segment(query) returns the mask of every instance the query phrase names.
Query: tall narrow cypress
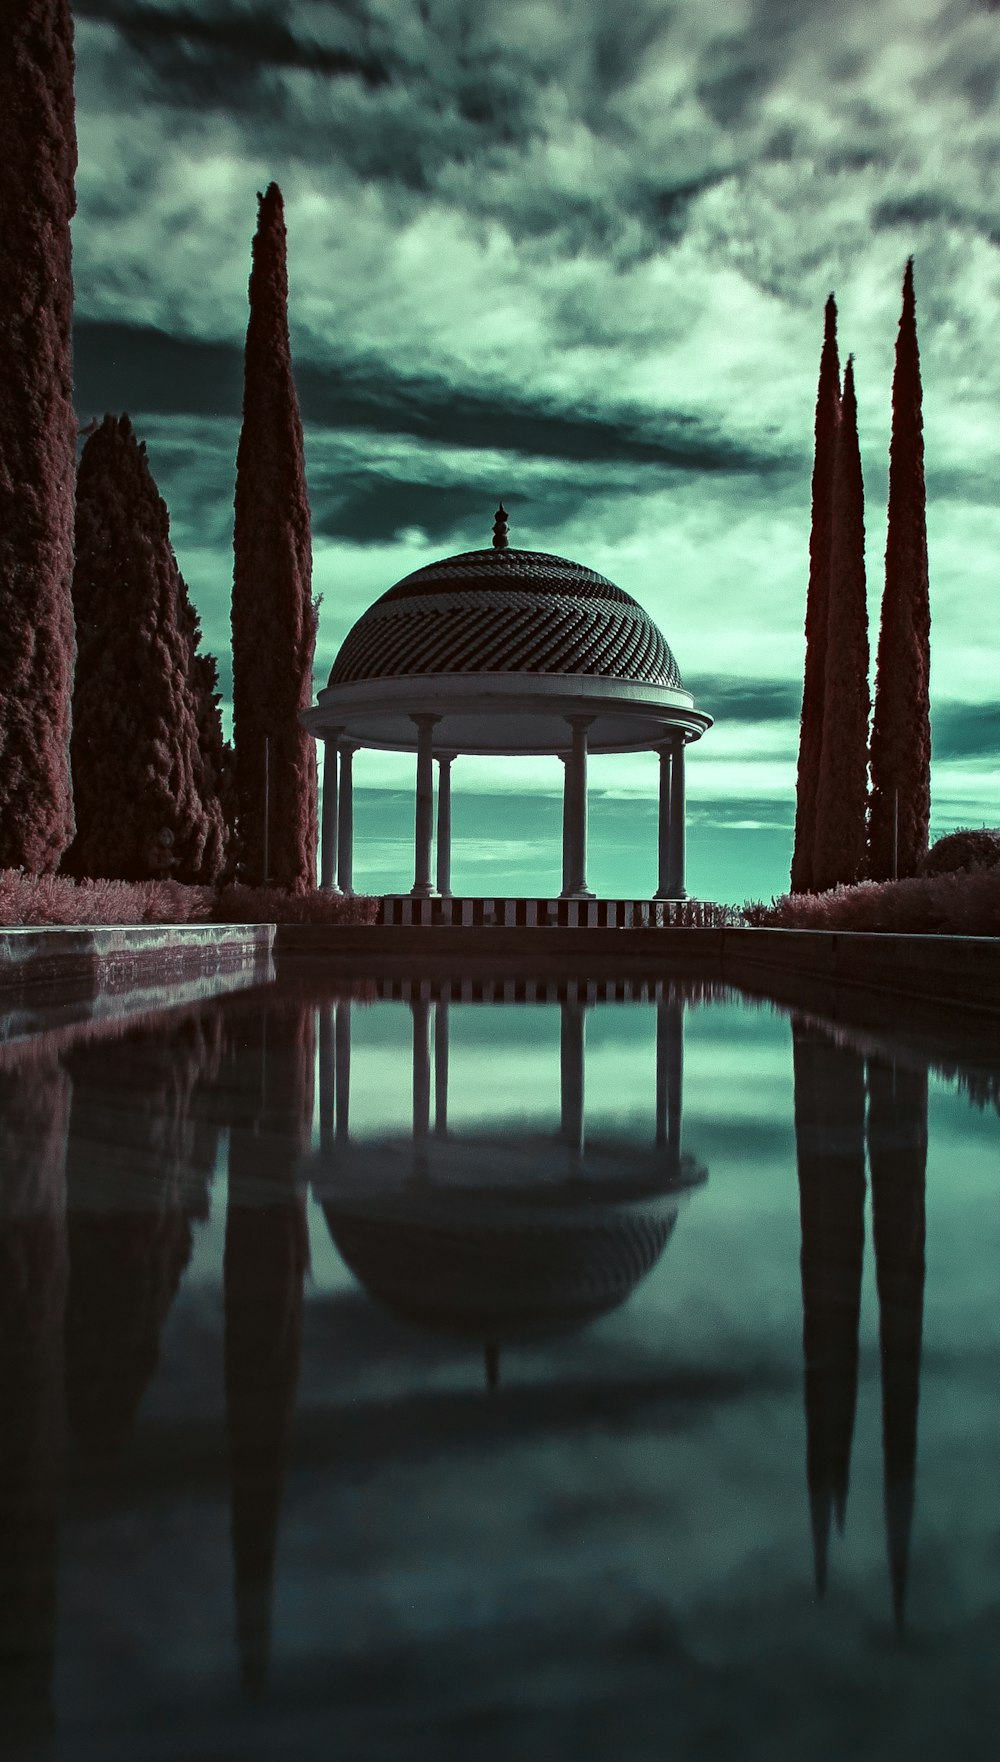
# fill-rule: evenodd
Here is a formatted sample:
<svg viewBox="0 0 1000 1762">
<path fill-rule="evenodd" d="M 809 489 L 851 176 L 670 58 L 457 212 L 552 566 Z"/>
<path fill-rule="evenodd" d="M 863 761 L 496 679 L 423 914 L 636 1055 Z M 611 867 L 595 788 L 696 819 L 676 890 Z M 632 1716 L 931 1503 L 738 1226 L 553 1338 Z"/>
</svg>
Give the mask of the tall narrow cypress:
<svg viewBox="0 0 1000 1762">
<path fill-rule="evenodd" d="M 63 866 L 70 874 L 129 880 L 169 877 L 187 882 L 213 882 L 221 870 L 224 839 L 220 801 L 211 791 L 202 751 L 193 677 L 195 621 L 170 543 L 167 511 L 127 417 L 108 416 L 87 442 L 80 463 L 76 519 L 76 563 L 73 586 L 78 629 L 79 654 L 73 700 L 72 770 L 78 825 Z"/>
<path fill-rule="evenodd" d="M 797 801 L 791 887 L 795 892 L 812 891 L 816 820 L 816 798 L 823 727 L 827 632 L 833 517 L 833 486 L 840 407 L 840 380 L 836 330 L 837 312 L 833 294 L 826 303 L 824 341 L 822 350 L 815 418 L 815 445 L 812 484 L 812 514 L 805 627 L 806 646 L 797 779 Z"/>
<path fill-rule="evenodd" d="M 906 266 L 893 381 L 886 569 L 878 652 L 871 750 L 872 796 L 869 826 L 869 872 L 875 880 L 915 874 L 927 850 L 930 812 L 930 720 L 929 703 L 930 621 L 921 384 L 912 258 Z"/>
<path fill-rule="evenodd" d="M 314 885 L 317 829 L 316 743 L 299 722 L 297 713 L 311 702 L 316 616 L 311 594 L 311 542 L 301 422 L 292 371 L 287 312 L 286 234 L 280 189 L 272 183 L 260 200 L 249 287 L 250 314 L 246 340 L 243 421 L 237 460 L 232 613 L 235 768 L 237 800 L 238 874 L 243 881 L 258 884 L 264 880 L 299 892 Z"/>
<path fill-rule="evenodd" d="M 72 403 L 71 322 L 72 296 L 70 222 L 75 206 L 76 145 L 73 88 L 73 26 L 68 0 L 5 0 L 0 17 L 0 387 L 0 865 L 40 873 L 54 871 L 73 834 L 69 741 L 75 643 L 71 594 L 76 425 Z"/>
<path fill-rule="evenodd" d="M 846 365 L 834 471 L 832 537 L 822 732 L 815 809 L 816 816 L 812 884 L 816 892 L 861 879 L 866 863 L 868 742 L 870 702 L 868 675 L 869 655 L 865 562 L 864 493 L 852 357 Z"/>
</svg>

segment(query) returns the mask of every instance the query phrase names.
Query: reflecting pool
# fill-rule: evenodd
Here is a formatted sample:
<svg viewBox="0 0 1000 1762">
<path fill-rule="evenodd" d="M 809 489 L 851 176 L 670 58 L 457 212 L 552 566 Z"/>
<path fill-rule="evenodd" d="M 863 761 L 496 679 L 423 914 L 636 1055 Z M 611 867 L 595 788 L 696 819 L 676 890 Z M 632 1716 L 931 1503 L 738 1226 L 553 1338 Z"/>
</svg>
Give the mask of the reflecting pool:
<svg viewBox="0 0 1000 1762">
<path fill-rule="evenodd" d="M 103 1762 L 274 1757 L 496 1762 L 514 1759 L 993 1758 L 1000 1705 L 1000 1053 L 994 1023 L 929 1024 L 892 1013 L 791 1007 L 691 980 L 485 975 L 350 977 L 321 960 L 286 964 L 277 980 L 131 1017 L 10 1019 L 0 1049 L 0 1755 Z"/>
</svg>

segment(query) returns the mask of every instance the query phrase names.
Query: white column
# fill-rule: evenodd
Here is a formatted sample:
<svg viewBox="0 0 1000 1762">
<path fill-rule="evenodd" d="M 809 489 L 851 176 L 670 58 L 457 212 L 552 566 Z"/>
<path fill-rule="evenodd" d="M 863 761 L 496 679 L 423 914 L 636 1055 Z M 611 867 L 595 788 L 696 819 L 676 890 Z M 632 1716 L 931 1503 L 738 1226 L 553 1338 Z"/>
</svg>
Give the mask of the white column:
<svg viewBox="0 0 1000 1762">
<path fill-rule="evenodd" d="M 593 718 L 585 716 L 568 717 L 572 731 L 572 745 L 568 763 L 568 771 L 571 775 L 570 788 L 570 865 L 569 884 L 565 897 L 589 899 L 594 897 L 587 885 L 587 825 L 588 813 L 587 790 L 587 732 Z"/>
<path fill-rule="evenodd" d="M 415 876 L 411 894 L 415 898 L 433 898 L 435 891 L 432 879 L 433 805 L 433 730 L 438 718 L 432 714 L 418 714 L 411 718 L 417 726 L 418 736 L 416 778 L 415 829 Z"/>
<path fill-rule="evenodd" d="M 438 799 L 436 867 L 437 891 L 442 898 L 451 898 L 451 766 L 456 754 L 449 753 L 438 756 Z"/>
<path fill-rule="evenodd" d="M 660 900 L 670 898 L 669 885 L 669 849 L 671 814 L 670 808 L 672 741 L 664 741 L 657 746 L 659 761 L 658 833 L 658 874 L 656 891 L 653 897 Z"/>
<path fill-rule="evenodd" d="M 413 1082 L 412 1099 L 413 1139 L 418 1146 L 425 1144 L 428 1136 L 430 1119 L 431 1072 L 430 1051 L 430 1003 L 427 998 L 417 997 L 411 1001 L 413 1048 Z"/>
<path fill-rule="evenodd" d="M 340 775 L 338 829 L 338 882 L 340 891 L 346 896 L 353 894 L 353 756 L 357 748 L 356 743 L 346 741 L 340 743 Z"/>
<path fill-rule="evenodd" d="M 560 897 L 568 898 L 570 891 L 571 857 L 572 787 L 572 772 L 568 755 L 560 755 L 564 767 L 562 829 L 562 880 Z"/>
<path fill-rule="evenodd" d="M 333 892 L 337 891 L 336 877 L 338 848 L 338 744 L 339 730 L 334 730 L 324 738 L 324 774 L 321 828 L 321 889 Z"/>
<path fill-rule="evenodd" d="M 677 734 L 673 748 L 671 767 L 668 886 L 668 897 L 675 899 L 686 899 L 685 876 L 686 809 L 685 798 L 685 749 L 683 735 Z"/>
</svg>

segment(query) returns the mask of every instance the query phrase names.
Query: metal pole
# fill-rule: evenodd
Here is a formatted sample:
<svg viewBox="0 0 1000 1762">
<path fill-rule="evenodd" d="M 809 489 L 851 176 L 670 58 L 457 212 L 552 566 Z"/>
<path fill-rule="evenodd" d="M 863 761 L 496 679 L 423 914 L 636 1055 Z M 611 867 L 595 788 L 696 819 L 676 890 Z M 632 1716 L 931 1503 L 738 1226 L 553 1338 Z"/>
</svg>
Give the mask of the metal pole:
<svg viewBox="0 0 1000 1762">
<path fill-rule="evenodd" d="M 270 788 L 270 741 L 269 736 L 264 736 L 264 811 L 263 834 L 263 850 L 262 854 L 263 862 L 262 885 L 265 889 L 268 885 L 269 859 L 269 810 Z"/>
<path fill-rule="evenodd" d="M 893 790 L 893 820 L 892 843 L 892 877 L 895 881 L 898 877 L 898 815 L 899 795 L 898 786 Z"/>
</svg>

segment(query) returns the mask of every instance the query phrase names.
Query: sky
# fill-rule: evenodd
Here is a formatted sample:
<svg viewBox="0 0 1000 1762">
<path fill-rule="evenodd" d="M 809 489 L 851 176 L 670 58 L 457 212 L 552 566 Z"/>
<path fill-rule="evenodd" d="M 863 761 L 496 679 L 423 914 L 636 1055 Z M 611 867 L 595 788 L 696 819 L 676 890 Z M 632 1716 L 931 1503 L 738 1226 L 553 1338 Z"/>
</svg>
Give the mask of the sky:
<svg viewBox="0 0 1000 1762">
<path fill-rule="evenodd" d="M 286 202 L 292 349 L 305 432 L 316 592 L 322 595 L 315 675 L 319 689 L 354 619 L 397 579 L 437 557 L 488 544 L 498 497 L 511 512 L 511 543 L 568 556 L 606 574 L 645 605 L 673 648 L 685 683 L 716 724 L 688 756 L 689 889 L 724 900 L 766 897 L 787 887 L 802 672 L 813 419 L 825 297 L 836 292 L 842 357 L 854 353 L 864 474 L 873 665 L 883 570 L 892 366 L 904 262 L 913 253 L 924 391 L 932 627 L 932 833 L 1000 821 L 1000 593 L 1000 351 L 1000 2 L 992 0 L 632 0 L 287 0 L 75 0 L 79 170 L 74 241 L 76 401 L 80 420 L 128 409 L 170 511 L 173 543 L 229 697 L 232 506 L 256 192 L 277 180 Z M 560 873 L 559 761 L 464 760 L 454 765 L 455 890 L 552 891 Z M 656 758 L 648 754 L 591 760 L 591 883 L 604 892 L 647 894 L 654 887 Z M 410 885 L 413 757 L 360 753 L 354 762 L 359 804 L 355 884 L 376 890 Z"/>
</svg>

